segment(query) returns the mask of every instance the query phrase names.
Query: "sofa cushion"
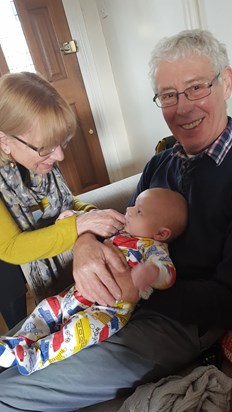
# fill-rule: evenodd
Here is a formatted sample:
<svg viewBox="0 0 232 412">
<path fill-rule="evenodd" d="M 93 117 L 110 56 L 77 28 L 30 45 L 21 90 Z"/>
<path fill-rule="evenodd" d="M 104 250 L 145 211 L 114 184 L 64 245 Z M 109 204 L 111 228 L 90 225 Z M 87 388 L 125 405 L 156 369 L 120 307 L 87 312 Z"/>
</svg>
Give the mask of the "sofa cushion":
<svg viewBox="0 0 232 412">
<path fill-rule="evenodd" d="M 100 188 L 95 189 L 79 195 L 78 196 L 79 199 L 84 202 L 89 203 L 96 205 L 100 209 L 106 209 L 110 208 L 115 209 L 122 213 L 125 213 L 128 202 L 130 198 L 135 190 L 141 174 L 137 174 L 124 179 L 110 184 Z"/>
</svg>

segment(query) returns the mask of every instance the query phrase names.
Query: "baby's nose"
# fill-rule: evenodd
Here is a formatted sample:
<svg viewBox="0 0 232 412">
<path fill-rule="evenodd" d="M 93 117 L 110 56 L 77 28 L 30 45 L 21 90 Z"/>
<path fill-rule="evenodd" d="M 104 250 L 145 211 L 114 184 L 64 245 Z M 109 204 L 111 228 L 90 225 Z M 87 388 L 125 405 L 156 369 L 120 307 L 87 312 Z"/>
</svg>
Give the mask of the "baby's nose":
<svg viewBox="0 0 232 412">
<path fill-rule="evenodd" d="M 126 212 L 127 215 L 130 215 L 131 209 L 131 207 L 127 207 Z"/>
</svg>

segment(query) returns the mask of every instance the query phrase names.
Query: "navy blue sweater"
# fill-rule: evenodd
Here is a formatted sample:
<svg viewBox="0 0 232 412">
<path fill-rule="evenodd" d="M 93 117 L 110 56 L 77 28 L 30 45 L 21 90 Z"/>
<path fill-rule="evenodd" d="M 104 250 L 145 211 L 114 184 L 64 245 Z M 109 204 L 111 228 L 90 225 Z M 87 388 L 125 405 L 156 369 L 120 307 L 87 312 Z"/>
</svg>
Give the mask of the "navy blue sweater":
<svg viewBox="0 0 232 412">
<path fill-rule="evenodd" d="M 205 328 L 216 326 L 231 328 L 232 324 L 232 149 L 230 149 L 223 161 L 219 166 L 206 154 L 197 156 L 192 160 L 183 160 L 178 157 L 172 156 L 172 149 L 168 149 L 153 157 L 146 166 L 138 185 L 136 192 L 129 203 L 133 205 L 138 194 L 150 187 L 166 187 L 181 192 L 187 200 L 189 208 L 189 220 L 187 228 L 183 235 L 169 245 L 170 254 L 177 270 L 177 279 L 174 286 L 166 290 L 155 290 L 148 301 L 142 304 L 162 314 L 184 323 L 193 323 Z"/>
</svg>

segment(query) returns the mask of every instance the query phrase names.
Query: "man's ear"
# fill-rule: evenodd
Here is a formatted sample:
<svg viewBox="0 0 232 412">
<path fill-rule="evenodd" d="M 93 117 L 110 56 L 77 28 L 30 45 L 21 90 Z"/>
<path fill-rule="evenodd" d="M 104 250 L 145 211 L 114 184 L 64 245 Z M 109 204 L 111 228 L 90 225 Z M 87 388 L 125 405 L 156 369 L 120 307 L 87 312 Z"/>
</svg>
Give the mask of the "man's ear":
<svg viewBox="0 0 232 412">
<path fill-rule="evenodd" d="M 0 147 L 3 152 L 8 155 L 12 152 L 11 151 L 10 147 L 8 143 L 8 139 L 6 135 L 6 134 L 1 131 L 0 132 Z"/>
<path fill-rule="evenodd" d="M 232 68 L 230 67 L 226 67 L 224 70 L 222 77 L 223 77 L 224 85 L 224 95 L 226 101 L 231 95 L 232 91 Z"/>
<path fill-rule="evenodd" d="M 163 227 L 159 229 L 158 232 L 155 233 L 153 237 L 154 239 L 155 240 L 163 242 L 168 240 L 168 238 L 169 240 L 172 234 L 171 229 L 170 229 L 166 227 Z"/>
</svg>

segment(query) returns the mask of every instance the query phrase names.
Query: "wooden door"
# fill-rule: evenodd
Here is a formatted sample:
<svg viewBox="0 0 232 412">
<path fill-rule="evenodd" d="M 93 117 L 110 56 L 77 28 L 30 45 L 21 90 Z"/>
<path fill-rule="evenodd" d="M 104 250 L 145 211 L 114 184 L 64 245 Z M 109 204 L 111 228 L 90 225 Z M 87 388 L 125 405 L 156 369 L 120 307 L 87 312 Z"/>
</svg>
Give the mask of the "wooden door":
<svg viewBox="0 0 232 412">
<path fill-rule="evenodd" d="M 3 52 L 2 49 L 1 44 L 0 46 L 0 76 L 1 76 L 9 72 L 9 69 Z"/>
<path fill-rule="evenodd" d="M 15 4 L 30 51 L 36 70 L 46 77 L 53 85 L 66 99 L 72 107 L 77 117 L 78 125 L 75 137 L 73 138 L 65 151 L 65 160 L 59 164 L 62 172 L 70 188 L 76 195 L 95 188 L 100 187 L 109 183 L 109 179 L 100 145 L 85 88 L 79 66 L 76 54 L 64 54 L 60 49 L 63 43 L 71 40 L 71 34 L 68 25 L 62 2 L 61 0 L 14 0 Z"/>
</svg>

